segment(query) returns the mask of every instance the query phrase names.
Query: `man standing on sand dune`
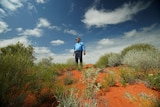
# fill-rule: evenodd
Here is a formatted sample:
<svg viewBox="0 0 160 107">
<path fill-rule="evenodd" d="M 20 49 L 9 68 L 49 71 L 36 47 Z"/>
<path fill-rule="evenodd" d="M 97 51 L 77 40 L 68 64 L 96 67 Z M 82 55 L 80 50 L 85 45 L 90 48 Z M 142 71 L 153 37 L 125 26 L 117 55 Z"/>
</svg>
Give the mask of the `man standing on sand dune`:
<svg viewBox="0 0 160 107">
<path fill-rule="evenodd" d="M 78 60 L 80 60 L 80 64 L 82 68 L 83 62 L 83 57 L 82 59 L 83 53 L 85 55 L 86 54 L 85 47 L 84 43 L 82 41 L 81 43 L 81 38 L 77 38 L 75 39 L 76 41 L 74 48 L 74 54 L 72 55 L 75 55 L 75 61 L 78 67 Z"/>
</svg>

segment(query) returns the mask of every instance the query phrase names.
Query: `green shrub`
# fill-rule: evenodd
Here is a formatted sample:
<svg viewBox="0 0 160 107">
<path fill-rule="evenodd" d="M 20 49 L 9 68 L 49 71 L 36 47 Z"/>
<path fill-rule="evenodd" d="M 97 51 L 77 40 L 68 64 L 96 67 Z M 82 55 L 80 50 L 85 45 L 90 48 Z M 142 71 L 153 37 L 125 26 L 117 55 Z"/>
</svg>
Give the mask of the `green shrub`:
<svg viewBox="0 0 160 107">
<path fill-rule="evenodd" d="M 160 73 L 154 75 L 152 74 L 153 75 L 148 75 L 147 79 L 146 80 L 149 87 L 160 91 Z"/>
<path fill-rule="evenodd" d="M 121 53 L 122 57 L 126 55 L 129 51 L 133 50 L 142 51 L 140 50 L 147 51 L 147 50 L 156 51 L 157 50 L 153 45 L 144 43 L 139 43 L 141 44 L 134 44 L 130 46 L 126 47 L 128 48 L 123 49 Z"/>
<path fill-rule="evenodd" d="M 102 55 L 96 63 L 96 65 L 95 63 L 96 67 L 103 68 L 107 66 L 108 62 L 108 60 L 109 54 L 104 54 L 106 55 Z"/>
<path fill-rule="evenodd" d="M 113 53 L 110 53 L 106 54 L 100 57 L 98 61 L 97 61 L 95 65 L 100 68 L 102 68 L 110 66 L 115 66 L 120 65 L 121 61 L 120 62 L 121 56 L 119 54 Z"/>
<path fill-rule="evenodd" d="M 158 51 L 154 51 L 154 52 L 151 50 L 142 50 L 136 51 L 138 50 L 131 50 L 133 51 L 129 51 L 123 58 L 123 59 L 122 63 L 130 66 L 136 69 L 137 70 L 144 71 L 148 71 L 152 69 L 159 68 L 160 66 L 160 52 Z"/>
<path fill-rule="evenodd" d="M 106 76 L 104 78 L 104 83 L 102 84 L 102 88 L 103 87 L 105 91 L 109 89 L 108 88 L 116 85 L 116 79 L 115 75 L 113 71 L 109 71 L 112 73 L 110 73 Z"/>
<path fill-rule="evenodd" d="M 120 81 L 123 86 L 126 86 L 127 82 L 129 84 L 133 84 L 135 81 L 135 76 L 133 72 L 134 71 L 128 71 L 127 69 L 123 68 L 121 69 L 120 70 L 120 77 L 121 77 Z"/>
<path fill-rule="evenodd" d="M 0 101 L 3 106 L 14 106 L 21 105 L 23 101 L 22 101 L 25 97 L 24 98 L 25 94 L 21 94 L 21 92 L 28 89 L 29 87 L 28 85 L 25 89 L 26 84 L 33 85 L 35 80 L 35 76 L 31 74 L 31 70 L 33 65 L 33 59 L 34 59 L 32 55 L 33 51 L 33 48 L 30 46 L 26 47 L 22 45 L 24 44 L 17 43 L 16 45 L 12 45 L 2 48 L 1 47 L 0 58 Z M 18 99 L 22 98 L 21 99 L 21 100 Z"/>
<path fill-rule="evenodd" d="M 121 64 L 121 55 L 116 53 L 111 53 L 110 57 L 108 59 L 108 66 L 117 66 Z"/>
<path fill-rule="evenodd" d="M 65 87 L 62 87 L 58 86 L 60 87 L 56 89 L 56 98 L 59 103 L 57 107 L 79 107 L 80 103 L 80 98 L 79 100 L 78 93 L 74 91 L 76 91 L 76 90 L 72 88 L 68 90 L 65 89 Z"/>
<path fill-rule="evenodd" d="M 48 87 L 54 87 L 54 83 L 58 75 L 56 74 L 55 69 L 51 69 L 53 68 L 52 65 L 53 67 L 52 58 L 43 58 L 41 61 L 36 64 L 35 64 L 34 68 L 36 72 L 35 73 L 34 75 L 36 76 L 38 81 L 42 83 L 41 84 L 45 87 L 47 86 Z"/>
</svg>

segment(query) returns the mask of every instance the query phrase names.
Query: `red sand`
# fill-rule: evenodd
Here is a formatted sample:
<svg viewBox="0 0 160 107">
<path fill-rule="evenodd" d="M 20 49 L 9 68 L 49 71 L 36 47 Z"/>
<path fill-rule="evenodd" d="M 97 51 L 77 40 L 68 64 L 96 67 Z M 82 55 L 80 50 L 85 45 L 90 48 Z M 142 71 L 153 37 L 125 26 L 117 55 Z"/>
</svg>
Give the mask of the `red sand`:
<svg viewBox="0 0 160 107">
<path fill-rule="evenodd" d="M 98 107 L 147 107 L 154 107 L 154 105 L 152 104 L 150 99 L 144 99 L 141 97 L 138 96 L 141 94 L 158 98 L 160 101 L 160 92 L 146 87 L 143 83 L 136 83 L 132 85 L 126 85 L 126 87 L 123 87 L 117 80 L 116 86 L 110 87 L 109 88 L 107 91 L 102 90 L 102 89 L 97 93 Z M 64 85 L 64 79 L 68 74 L 69 73 L 71 77 L 71 78 L 76 80 L 76 82 L 70 85 L 66 85 L 66 88 L 74 87 L 79 90 L 82 91 L 83 91 L 87 88 L 86 87 L 82 82 L 82 72 L 77 70 L 72 70 L 74 71 L 67 72 L 63 74 L 65 75 L 59 76 L 58 80 L 58 84 L 60 84 Z M 113 67 L 104 69 L 105 71 L 106 72 L 99 73 L 98 76 L 97 81 L 101 83 L 102 82 L 104 81 L 104 77 L 107 75 L 107 71 L 113 71 L 116 73 L 117 79 L 118 81 L 119 76 L 117 72 L 119 72 L 119 67 Z M 25 101 L 27 104 L 26 105 L 30 106 L 36 102 L 35 100 L 35 96 L 29 93 Z M 47 92 L 48 88 L 43 88 L 40 93 L 43 94 L 44 94 Z M 87 69 L 94 66 L 90 64 L 87 65 L 86 64 L 84 69 Z M 49 106 L 42 104 L 42 106 L 40 107 L 49 107 Z M 133 97 L 127 97 L 128 95 Z"/>
<path fill-rule="evenodd" d="M 97 97 L 98 103 L 99 101 L 98 107 L 133 107 L 146 107 L 144 106 L 150 107 L 154 107 L 149 100 L 150 99 L 144 99 L 138 95 L 143 94 L 147 96 L 150 96 L 158 98 L 160 101 L 160 93 L 159 91 L 153 90 L 147 87 L 142 83 L 136 83 L 132 85 L 127 85 L 126 87 L 122 86 L 118 81 L 116 84 L 116 86 L 111 87 L 110 86 L 108 91 L 102 91 L 102 90 L 97 93 Z M 81 81 L 82 72 L 80 71 L 75 70 L 71 71 L 72 76 L 71 77 L 76 79 L 77 81 L 77 82 L 71 85 L 68 86 L 70 87 L 75 87 L 80 90 L 85 90 L 86 87 L 85 86 Z M 97 81 L 101 83 L 104 79 L 105 75 L 107 75 L 107 71 L 111 71 L 118 72 L 119 68 L 118 67 L 114 67 L 112 68 L 108 68 L 104 69 L 106 72 L 99 73 L 98 76 Z M 66 75 L 66 74 L 59 78 L 61 81 Z M 93 66 L 89 65 L 89 67 L 86 67 L 85 65 L 85 70 Z M 133 97 L 130 98 L 129 97 L 128 99 L 127 94 Z M 119 78 L 118 76 L 117 78 Z"/>
</svg>

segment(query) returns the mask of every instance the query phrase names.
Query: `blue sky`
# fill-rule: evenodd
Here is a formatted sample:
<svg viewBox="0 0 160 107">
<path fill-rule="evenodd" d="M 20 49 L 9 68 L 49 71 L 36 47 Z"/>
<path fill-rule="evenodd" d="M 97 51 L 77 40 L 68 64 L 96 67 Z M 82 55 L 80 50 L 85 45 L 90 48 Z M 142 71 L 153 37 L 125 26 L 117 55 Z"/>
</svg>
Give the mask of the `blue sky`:
<svg viewBox="0 0 160 107">
<path fill-rule="evenodd" d="M 98 60 L 101 55 L 112 52 L 119 53 L 126 47 L 136 43 L 148 43 L 160 48 L 160 0 L 0 0 L 0 47 L 5 47 L 5 46 L 19 42 L 23 43 L 25 46 L 32 45 L 34 48 L 34 54 L 38 61 L 43 58 L 51 57 L 53 58 L 53 62 L 60 63 L 66 62 L 67 59 L 74 58 L 73 53 L 73 47 L 75 43 L 75 38 L 80 37 L 85 44 L 87 53 L 84 57 L 84 63 L 94 63 Z"/>
</svg>

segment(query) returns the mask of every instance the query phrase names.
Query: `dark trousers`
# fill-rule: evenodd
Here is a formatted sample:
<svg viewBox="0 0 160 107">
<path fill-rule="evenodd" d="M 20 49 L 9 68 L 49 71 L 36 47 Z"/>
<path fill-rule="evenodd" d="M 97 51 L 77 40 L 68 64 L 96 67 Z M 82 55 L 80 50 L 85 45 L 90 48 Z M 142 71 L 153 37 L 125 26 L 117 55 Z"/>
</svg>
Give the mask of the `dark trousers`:
<svg viewBox="0 0 160 107">
<path fill-rule="evenodd" d="M 82 51 L 75 51 L 75 61 L 78 65 L 78 60 L 80 60 L 80 64 L 82 65 L 82 61 L 83 63 L 82 58 Z"/>
</svg>

